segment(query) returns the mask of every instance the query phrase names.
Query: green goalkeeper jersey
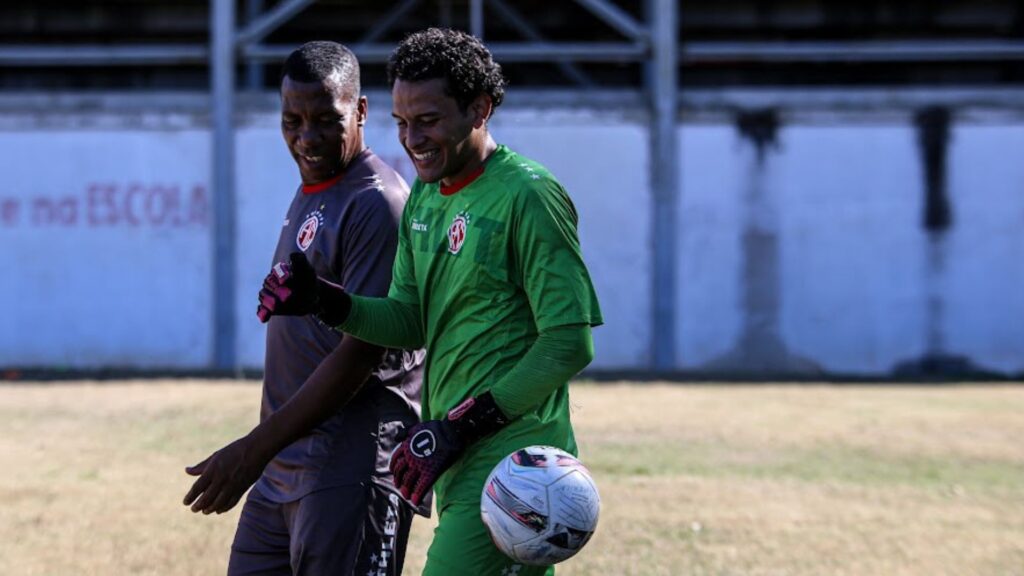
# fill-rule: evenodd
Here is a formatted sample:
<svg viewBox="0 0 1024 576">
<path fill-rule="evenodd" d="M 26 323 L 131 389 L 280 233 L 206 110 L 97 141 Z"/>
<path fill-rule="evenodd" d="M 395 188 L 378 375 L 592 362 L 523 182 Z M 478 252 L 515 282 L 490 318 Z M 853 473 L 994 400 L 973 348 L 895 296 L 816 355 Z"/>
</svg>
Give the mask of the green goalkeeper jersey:
<svg viewBox="0 0 1024 576">
<path fill-rule="evenodd" d="M 575 208 L 564 189 L 544 167 L 500 145 L 486 162 L 483 173 L 460 188 L 443 190 L 439 184 L 414 183 L 401 223 L 398 249 L 388 298 L 420 307 L 427 355 L 422 404 L 423 420 L 439 419 L 464 399 L 486 391 L 521 359 L 543 329 L 576 324 L 600 325 L 602 318 L 595 292 L 580 252 Z M 577 454 L 569 413 L 568 387 L 566 382 L 535 407 L 498 433 L 475 444 L 434 485 L 440 507 L 451 501 L 479 501 L 483 481 L 498 460 L 515 450 L 530 445 L 553 445 Z"/>
</svg>

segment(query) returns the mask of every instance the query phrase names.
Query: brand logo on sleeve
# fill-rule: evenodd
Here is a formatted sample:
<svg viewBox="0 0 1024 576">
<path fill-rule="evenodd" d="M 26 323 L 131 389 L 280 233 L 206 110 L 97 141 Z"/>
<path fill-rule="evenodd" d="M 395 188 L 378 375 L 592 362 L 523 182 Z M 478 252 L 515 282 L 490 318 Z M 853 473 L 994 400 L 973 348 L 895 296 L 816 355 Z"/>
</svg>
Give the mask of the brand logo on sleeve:
<svg viewBox="0 0 1024 576">
<path fill-rule="evenodd" d="M 299 228 L 296 238 L 296 244 L 301 251 L 306 251 L 312 243 L 315 238 L 317 232 L 323 224 L 323 213 L 319 210 L 315 210 L 308 215 Z"/>
<path fill-rule="evenodd" d="M 458 254 L 460 251 L 465 241 L 467 232 L 467 225 L 470 217 L 464 213 L 460 213 L 455 216 L 447 232 L 448 242 L 448 251 L 452 254 Z"/>
</svg>

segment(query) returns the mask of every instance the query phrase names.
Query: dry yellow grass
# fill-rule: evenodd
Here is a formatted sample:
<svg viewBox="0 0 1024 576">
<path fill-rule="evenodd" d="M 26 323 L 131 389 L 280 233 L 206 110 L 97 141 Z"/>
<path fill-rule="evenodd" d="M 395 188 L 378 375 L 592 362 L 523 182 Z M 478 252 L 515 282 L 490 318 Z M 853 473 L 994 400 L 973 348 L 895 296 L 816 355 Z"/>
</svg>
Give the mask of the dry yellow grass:
<svg viewBox="0 0 1024 576">
<path fill-rule="evenodd" d="M 601 524 L 593 541 L 581 555 L 558 568 L 562 575 L 945 575 L 1024 576 L 1024 387 L 978 385 L 941 387 L 594 385 L 580 384 L 573 387 L 574 419 L 585 461 L 597 477 L 603 500 Z M 255 424 L 259 394 L 256 382 L 149 381 L 126 383 L 17 384 L 0 387 L 0 575 L 222 575 L 238 509 L 217 517 L 195 516 L 179 503 L 190 482 L 181 469 Z M 432 522 L 419 521 L 414 528 L 406 574 L 419 574 Z"/>
</svg>

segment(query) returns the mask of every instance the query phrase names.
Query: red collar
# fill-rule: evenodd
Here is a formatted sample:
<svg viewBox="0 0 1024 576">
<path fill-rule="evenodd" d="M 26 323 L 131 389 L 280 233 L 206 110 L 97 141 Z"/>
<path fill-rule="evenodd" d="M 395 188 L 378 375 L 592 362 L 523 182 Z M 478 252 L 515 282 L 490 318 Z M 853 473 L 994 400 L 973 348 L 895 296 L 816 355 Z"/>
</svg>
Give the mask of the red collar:
<svg viewBox="0 0 1024 576">
<path fill-rule="evenodd" d="M 440 193 L 445 196 L 451 196 L 467 186 L 484 173 L 486 162 L 482 164 L 465 178 L 449 186 L 440 183 Z"/>
<path fill-rule="evenodd" d="M 342 172 L 337 175 L 325 181 L 313 184 L 302 184 L 302 193 L 308 195 L 316 194 L 323 191 L 339 182 L 344 176 L 344 172 Z"/>
</svg>

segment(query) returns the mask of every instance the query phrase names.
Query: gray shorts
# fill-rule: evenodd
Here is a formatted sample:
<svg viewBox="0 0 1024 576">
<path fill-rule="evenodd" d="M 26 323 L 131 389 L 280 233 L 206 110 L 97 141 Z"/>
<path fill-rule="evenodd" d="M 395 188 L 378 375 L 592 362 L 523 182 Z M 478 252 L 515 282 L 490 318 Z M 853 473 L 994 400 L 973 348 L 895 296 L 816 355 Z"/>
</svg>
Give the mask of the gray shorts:
<svg viewBox="0 0 1024 576">
<path fill-rule="evenodd" d="M 231 551 L 228 569 L 228 576 L 397 576 L 401 574 L 413 511 L 394 494 L 373 484 L 332 488 L 316 491 L 296 501 L 282 504 L 268 500 L 257 488 L 251 490 L 242 509 Z"/>
</svg>

